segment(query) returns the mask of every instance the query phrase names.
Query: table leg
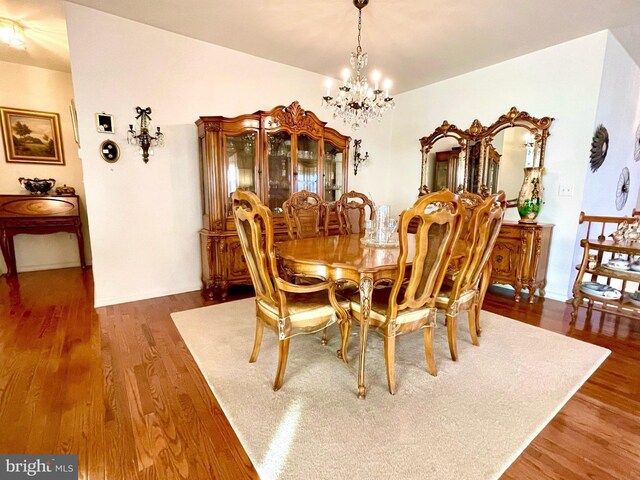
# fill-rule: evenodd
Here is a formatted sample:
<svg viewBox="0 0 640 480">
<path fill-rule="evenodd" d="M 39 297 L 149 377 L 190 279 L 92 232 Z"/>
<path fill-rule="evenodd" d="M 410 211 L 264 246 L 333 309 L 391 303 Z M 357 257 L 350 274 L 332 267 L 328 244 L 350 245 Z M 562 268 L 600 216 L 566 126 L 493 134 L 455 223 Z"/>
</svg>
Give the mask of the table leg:
<svg viewBox="0 0 640 480">
<path fill-rule="evenodd" d="M 358 381 L 358 398 L 363 400 L 366 396 L 365 377 L 365 360 L 367 345 L 367 338 L 369 323 L 369 319 L 371 304 L 371 296 L 373 288 L 373 281 L 371 277 L 367 276 L 362 276 L 360 280 L 360 302 L 361 308 L 360 331 L 360 343 Z"/>
<path fill-rule="evenodd" d="M 8 233 L 5 228 L 0 231 L 0 248 L 6 264 L 7 268 L 7 277 L 16 273 L 16 267 L 15 250 L 13 240 L 13 236 Z"/>
<path fill-rule="evenodd" d="M 77 237 L 78 246 L 81 266 L 82 270 L 86 269 L 85 255 L 84 248 L 84 242 L 83 238 L 82 227 L 79 221 L 75 224 L 75 233 Z"/>
</svg>

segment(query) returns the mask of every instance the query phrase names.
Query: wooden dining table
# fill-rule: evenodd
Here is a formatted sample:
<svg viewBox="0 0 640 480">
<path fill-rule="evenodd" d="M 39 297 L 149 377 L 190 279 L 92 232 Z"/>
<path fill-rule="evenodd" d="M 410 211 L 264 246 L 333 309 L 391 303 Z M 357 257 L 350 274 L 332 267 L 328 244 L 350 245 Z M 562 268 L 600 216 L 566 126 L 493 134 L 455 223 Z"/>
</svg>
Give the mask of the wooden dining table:
<svg viewBox="0 0 640 480">
<path fill-rule="evenodd" d="M 285 241 L 276 243 L 276 253 L 283 269 L 288 273 L 316 277 L 322 277 L 337 282 L 351 282 L 358 286 L 360 295 L 361 315 L 359 334 L 358 397 L 362 399 L 366 397 L 365 374 L 365 362 L 372 290 L 379 282 L 395 280 L 398 274 L 397 262 L 400 251 L 398 247 L 366 247 L 360 240 L 362 235 L 354 234 L 352 235 L 338 235 Z M 407 266 L 412 263 L 415 253 L 415 234 L 408 234 L 408 245 Z"/>
</svg>

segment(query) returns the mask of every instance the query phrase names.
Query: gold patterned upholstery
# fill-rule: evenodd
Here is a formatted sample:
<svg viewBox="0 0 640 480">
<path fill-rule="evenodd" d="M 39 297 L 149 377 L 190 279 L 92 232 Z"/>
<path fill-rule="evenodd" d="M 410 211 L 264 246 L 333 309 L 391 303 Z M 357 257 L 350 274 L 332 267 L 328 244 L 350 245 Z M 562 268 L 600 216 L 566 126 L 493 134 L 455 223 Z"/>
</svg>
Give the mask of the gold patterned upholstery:
<svg viewBox="0 0 640 480">
<path fill-rule="evenodd" d="M 348 302 L 342 301 L 342 307 L 335 296 L 335 284 L 331 282 L 322 282 L 311 285 L 296 285 L 279 278 L 274 247 L 272 212 L 251 192 L 237 190 L 232 194 L 234 217 L 243 253 L 256 293 L 256 334 L 250 362 L 255 362 L 259 353 L 264 325 L 278 334 L 278 365 L 273 389 L 277 390 L 282 386 L 288 355 L 290 338 L 298 334 L 319 332 L 338 320 L 343 326 L 348 320 L 346 309 Z"/>
<path fill-rule="evenodd" d="M 460 311 L 467 310 L 469 327 L 471 338 L 474 345 L 478 345 L 479 322 L 480 310 L 490 275 L 490 266 L 489 259 L 499 233 L 506 207 L 505 192 L 498 192 L 474 207 L 468 222 L 464 259 L 451 287 L 442 290 L 436 299 L 436 307 L 445 311 L 450 352 L 453 360 L 457 360 L 457 316 Z"/>
<path fill-rule="evenodd" d="M 347 234 L 364 233 L 365 220 L 373 220 L 375 214 L 373 202 L 364 194 L 355 191 L 351 191 L 342 195 L 335 205 L 337 218 L 338 216 L 340 234 L 344 235 Z M 369 211 L 368 216 L 366 211 L 368 207 Z"/>
<path fill-rule="evenodd" d="M 352 318 L 358 321 L 362 319 L 364 311 L 369 310 L 370 327 L 383 335 L 388 388 L 391 394 L 395 393 L 394 357 L 396 336 L 422 330 L 424 339 L 427 368 L 432 375 L 436 375 L 435 360 L 433 354 L 433 329 L 435 325 L 435 301 L 443 281 L 452 253 L 454 244 L 460 232 L 462 221 L 462 210 L 457 195 L 447 190 L 420 197 L 413 206 L 401 214 L 399 228 L 400 253 L 398 259 L 397 272 L 408 272 L 408 282 L 400 273 L 391 287 L 373 289 L 371 301 L 361 305 L 356 298 L 352 298 L 351 305 Z M 415 253 L 411 265 L 407 265 L 409 225 L 413 221 L 412 226 L 416 226 Z M 347 350 L 343 345 L 343 356 Z"/>
<path fill-rule="evenodd" d="M 291 239 L 298 239 L 328 235 L 328 205 L 315 193 L 304 190 L 292 194 L 283 204 L 283 209 L 288 230 L 289 235 Z"/>
</svg>

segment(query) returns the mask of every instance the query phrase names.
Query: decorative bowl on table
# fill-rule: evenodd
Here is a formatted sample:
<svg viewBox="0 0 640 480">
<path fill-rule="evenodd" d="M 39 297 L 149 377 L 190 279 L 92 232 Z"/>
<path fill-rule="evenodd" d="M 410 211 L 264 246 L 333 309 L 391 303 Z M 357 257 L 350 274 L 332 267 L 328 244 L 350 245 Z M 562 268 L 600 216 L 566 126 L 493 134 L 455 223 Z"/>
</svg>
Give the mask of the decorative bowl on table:
<svg viewBox="0 0 640 480">
<path fill-rule="evenodd" d="M 634 292 L 629 295 L 629 301 L 634 305 L 638 307 L 640 307 L 640 290 Z"/>
<path fill-rule="evenodd" d="M 32 194 L 37 195 L 45 195 L 54 187 L 56 180 L 51 178 L 47 179 L 32 178 L 34 179 L 21 177 L 18 180 L 21 185 L 28 191 Z"/>
<path fill-rule="evenodd" d="M 584 293 L 605 299 L 614 299 L 612 300 L 620 299 L 622 295 L 620 291 L 608 285 L 602 284 L 595 282 L 585 282 L 581 284 L 580 290 Z"/>
<path fill-rule="evenodd" d="M 75 195 L 75 188 L 68 186 L 65 183 L 63 186 L 59 187 L 58 186 L 55 190 L 56 195 L 64 196 Z"/>
</svg>

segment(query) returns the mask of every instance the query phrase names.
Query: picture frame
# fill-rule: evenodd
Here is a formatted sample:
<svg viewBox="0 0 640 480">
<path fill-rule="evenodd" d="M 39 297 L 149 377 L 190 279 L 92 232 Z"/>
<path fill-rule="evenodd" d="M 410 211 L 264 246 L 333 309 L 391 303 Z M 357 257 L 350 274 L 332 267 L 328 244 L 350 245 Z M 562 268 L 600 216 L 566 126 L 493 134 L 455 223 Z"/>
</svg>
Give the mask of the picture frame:
<svg viewBox="0 0 640 480">
<path fill-rule="evenodd" d="M 115 132 L 113 115 L 102 112 L 102 113 L 95 113 L 96 119 L 96 125 L 98 133 L 105 133 L 114 134 Z"/>
<path fill-rule="evenodd" d="M 0 120 L 6 163 L 48 164 L 53 165 L 65 165 L 65 161 L 60 126 L 60 118 L 58 113 L 4 107 L 0 107 Z"/>
<path fill-rule="evenodd" d="M 77 114 L 75 103 L 73 97 L 70 101 L 69 108 L 70 114 L 73 130 L 74 135 L 74 139 L 78 147 L 81 148 L 79 134 Z"/>
</svg>

